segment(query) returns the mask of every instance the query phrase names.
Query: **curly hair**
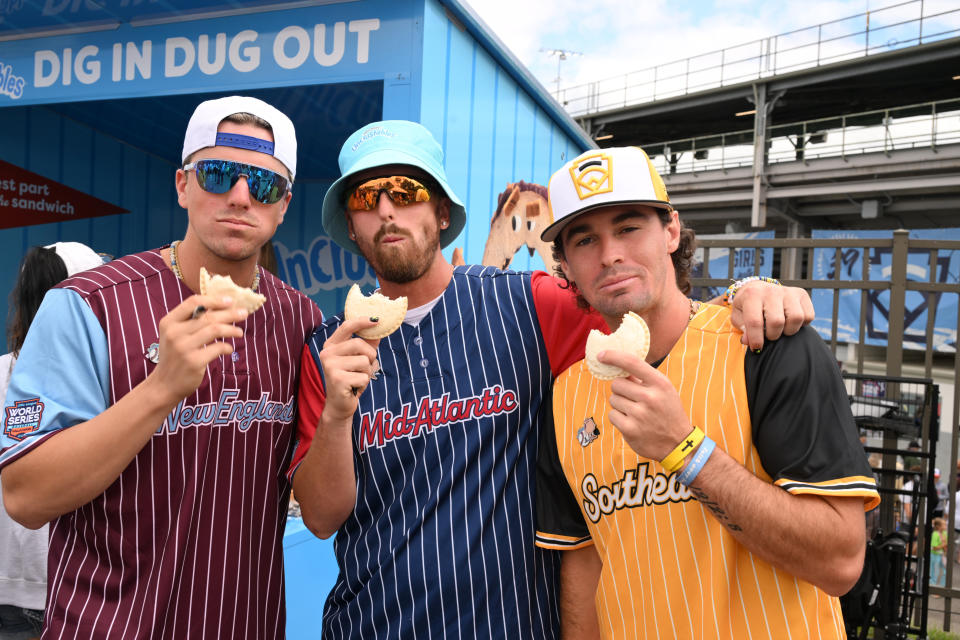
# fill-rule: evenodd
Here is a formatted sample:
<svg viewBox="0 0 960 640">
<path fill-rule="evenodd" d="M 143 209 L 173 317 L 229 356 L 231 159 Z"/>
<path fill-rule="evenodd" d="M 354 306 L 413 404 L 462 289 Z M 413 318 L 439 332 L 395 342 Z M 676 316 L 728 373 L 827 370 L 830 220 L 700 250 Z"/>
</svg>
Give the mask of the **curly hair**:
<svg viewBox="0 0 960 640">
<path fill-rule="evenodd" d="M 676 283 L 679 290 L 688 295 L 691 290 L 690 274 L 693 266 L 696 247 L 696 239 L 695 232 L 679 220 L 680 226 L 679 243 L 677 249 L 671 253 L 671 257 L 675 271 Z M 552 246 L 552 252 L 556 265 L 554 273 L 566 283 L 565 288 L 571 289 L 576 295 L 578 306 L 583 309 L 591 309 L 590 305 L 582 295 L 574 282 L 569 281 L 560 266 L 560 261 L 565 259 L 562 241 L 563 236 L 562 231 L 554 240 Z M 670 211 L 658 210 L 658 216 L 662 225 L 666 226 L 671 220 Z"/>
<path fill-rule="evenodd" d="M 54 249 L 50 249 L 40 246 L 36 246 L 29 249 L 22 259 L 16 282 L 9 298 L 9 314 L 7 330 L 8 340 L 8 347 L 14 356 L 18 356 L 28 330 L 47 291 L 68 276 L 66 265 Z"/>
</svg>

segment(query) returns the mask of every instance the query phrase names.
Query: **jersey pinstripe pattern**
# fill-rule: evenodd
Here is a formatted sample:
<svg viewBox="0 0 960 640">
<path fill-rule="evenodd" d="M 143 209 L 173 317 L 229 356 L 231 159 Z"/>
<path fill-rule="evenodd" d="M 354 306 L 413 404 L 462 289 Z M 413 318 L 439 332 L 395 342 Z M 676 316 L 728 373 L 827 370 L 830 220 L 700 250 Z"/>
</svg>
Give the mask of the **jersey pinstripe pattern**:
<svg viewBox="0 0 960 640">
<path fill-rule="evenodd" d="M 407 324 L 380 342 L 378 356 L 382 371 L 361 396 L 354 422 L 355 465 L 358 485 L 355 510 L 338 532 L 334 543 L 341 574 L 325 605 L 323 638 L 556 638 L 555 555 L 534 547 L 533 490 L 540 410 L 553 378 L 552 362 L 570 364 L 582 351 L 587 328 L 600 321 L 577 312 L 571 295 L 557 288 L 550 277 L 475 267 L 456 267 L 451 283 L 435 307 L 416 327 Z M 322 377 L 316 357 L 325 340 L 339 325 L 342 318 L 334 318 L 321 327 L 309 342 L 303 366 L 298 446 L 294 466 L 306 454 L 322 405 Z"/>
<path fill-rule="evenodd" d="M 581 361 L 558 377 L 553 398 L 555 448 L 552 454 L 562 469 L 557 480 L 568 484 L 576 501 L 566 507 L 576 511 L 582 528 L 553 526 L 547 513 L 558 504 L 538 507 L 538 546 L 570 550 L 594 543 L 604 565 L 597 594 L 598 615 L 604 638 L 845 638 L 839 602 L 812 585 L 776 569 L 745 550 L 673 474 L 669 474 L 656 462 L 636 455 L 607 418 L 610 383 L 594 379 Z M 790 451 L 796 459 L 806 456 L 810 477 L 782 477 L 801 467 L 774 461 L 756 445 L 753 430 L 781 428 L 752 424 L 744 362 L 745 348 L 729 321 L 729 310 L 705 304 L 659 367 L 678 389 L 687 414 L 716 444 L 762 480 L 773 482 L 765 467 L 777 477 L 777 484 L 792 492 L 858 496 L 870 507 L 880 500 L 861 449 L 850 456 L 837 453 L 838 463 L 829 462 L 824 448 L 833 448 L 837 441 L 822 443 L 820 452 Z M 596 439 L 585 446 L 578 442 L 577 433 L 590 417 L 600 429 Z M 836 367 L 825 348 L 821 367 Z M 836 432 L 848 426 L 857 440 L 851 419 L 849 425 L 828 424 Z M 781 447 L 774 434 L 763 446 Z M 832 372 L 821 368 L 815 375 L 829 377 Z M 785 337 L 778 348 L 791 348 Z M 821 398 L 826 406 L 834 398 Z"/>
<path fill-rule="evenodd" d="M 234 353 L 211 363 L 199 388 L 172 412 L 119 478 L 92 502 L 51 522 L 47 609 L 43 638 L 199 638 L 276 639 L 285 635 L 282 540 L 289 490 L 285 472 L 292 450 L 297 363 L 305 339 L 322 320 L 318 307 L 308 299 L 261 269 L 260 291 L 268 298 L 263 308 L 240 324 L 245 336 L 233 342 Z M 121 258 L 63 282 L 61 295 L 76 296 L 83 311 L 94 316 L 105 344 L 107 379 L 98 382 L 108 391 L 105 404 L 113 404 L 144 379 L 156 366 L 144 356 L 151 344 L 158 342 L 158 320 L 192 293 L 166 266 L 157 250 Z M 63 362 L 63 371 L 51 371 L 47 379 L 21 380 L 20 393 L 56 396 L 58 386 L 70 387 L 70 362 Z M 36 435 L 4 450 L 4 465 L 73 423 L 45 423 Z M 69 359 L 72 354 L 54 350 L 28 350 L 26 343 L 20 360 L 37 357 Z M 70 338 L 71 326 L 55 326 L 54 330 Z"/>
</svg>

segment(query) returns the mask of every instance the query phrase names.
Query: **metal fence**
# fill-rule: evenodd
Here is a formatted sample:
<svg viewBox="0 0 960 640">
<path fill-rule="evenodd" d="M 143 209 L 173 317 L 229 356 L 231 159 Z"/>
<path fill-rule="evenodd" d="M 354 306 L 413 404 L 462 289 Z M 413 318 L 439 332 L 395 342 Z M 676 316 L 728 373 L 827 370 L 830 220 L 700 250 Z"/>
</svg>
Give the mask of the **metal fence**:
<svg viewBox="0 0 960 640">
<path fill-rule="evenodd" d="M 912 0 L 870 11 L 672 62 L 560 90 L 557 97 L 572 115 L 584 115 L 740 83 L 752 80 L 941 40 L 960 35 L 960 9 L 951 0 Z"/>
<path fill-rule="evenodd" d="M 944 386 L 952 386 L 952 407 L 938 407 L 937 414 L 941 417 L 940 440 L 948 443 L 936 465 L 949 471 L 943 475 L 949 478 L 949 514 L 954 514 L 956 508 L 958 443 L 960 404 L 960 358 L 955 331 L 951 343 L 944 348 L 942 342 L 935 352 L 934 322 L 937 308 L 953 302 L 958 310 L 954 329 L 960 325 L 960 286 L 954 273 L 948 283 L 936 277 L 938 260 L 953 251 L 960 251 L 960 241 L 913 239 L 906 230 L 896 230 L 889 239 L 702 239 L 697 243 L 704 250 L 703 264 L 710 264 L 710 253 L 729 252 L 728 278 L 692 278 L 694 288 L 727 287 L 735 271 L 735 261 L 742 261 L 741 252 L 772 250 L 775 258 L 769 272 L 761 273 L 761 260 L 752 259 L 756 275 L 773 275 L 785 284 L 802 287 L 811 292 L 826 291 L 832 295 L 832 331 L 824 338 L 839 362 L 849 358 L 852 349 L 839 339 L 838 319 L 841 293 L 847 291 L 860 292 L 859 342 L 854 345 L 855 356 L 846 365 L 859 387 L 850 387 L 851 402 L 867 397 L 894 402 L 900 407 L 903 403 L 884 396 L 902 391 L 872 389 L 868 394 L 863 391 L 863 380 L 875 374 L 885 377 L 901 377 L 905 365 L 921 372 L 926 383 L 937 375 Z M 925 350 L 904 351 L 904 320 L 908 313 L 905 304 L 909 292 L 917 292 L 926 298 Z M 888 301 L 888 334 L 886 348 L 870 347 L 866 342 L 869 301 L 876 298 L 877 292 L 882 292 Z M 871 279 L 871 259 L 863 259 L 859 279 L 851 279 L 844 267 L 845 253 L 858 249 L 864 257 L 881 253 L 892 256 L 883 279 Z M 895 478 L 903 469 L 898 470 L 898 456 L 887 453 L 872 461 L 880 476 Z M 960 588 L 929 587 L 929 593 L 944 596 L 945 610 L 942 628 L 951 629 L 950 600 L 960 597 Z M 902 501 L 893 497 L 882 512 L 883 524 L 888 532 L 902 519 Z M 830 278 L 814 278 L 815 252 L 832 252 L 834 269 Z M 912 270 L 907 256 L 913 256 L 914 265 L 918 254 L 929 260 L 929 280 L 917 280 L 907 277 Z M 922 440 L 923 450 L 935 457 L 937 434 L 918 430 L 914 436 Z M 880 451 L 904 448 L 903 438 L 886 434 L 881 442 L 874 443 Z M 952 526 L 948 526 L 950 550 L 956 549 L 958 541 Z M 953 584 L 954 562 L 947 562 L 947 585 Z M 925 585 L 917 585 L 922 591 L 924 607 L 928 593 Z M 930 537 L 926 531 L 920 531 L 918 541 Z M 945 370 L 949 379 L 943 380 Z"/>
<path fill-rule="evenodd" d="M 773 164 L 831 157 L 845 158 L 861 154 L 921 148 L 936 149 L 941 146 L 960 143 L 960 98 L 892 108 L 769 126 L 767 137 L 767 164 Z M 643 146 L 662 174 L 706 171 L 751 166 L 754 160 L 753 133 L 752 128 L 717 135 L 680 139 Z"/>
</svg>

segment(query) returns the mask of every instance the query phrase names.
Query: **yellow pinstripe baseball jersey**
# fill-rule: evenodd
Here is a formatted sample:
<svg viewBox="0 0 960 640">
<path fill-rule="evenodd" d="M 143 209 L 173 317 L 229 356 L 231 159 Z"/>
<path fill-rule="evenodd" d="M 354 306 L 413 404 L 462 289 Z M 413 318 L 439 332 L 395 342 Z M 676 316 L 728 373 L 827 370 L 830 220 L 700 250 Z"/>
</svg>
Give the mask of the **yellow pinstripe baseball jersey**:
<svg viewBox="0 0 960 640">
<path fill-rule="evenodd" d="M 596 602 L 604 638 L 844 638 L 839 602 L 812 585 L 774 568 L 742 547 L 677 478 L 680 473 L 668 474 L 659 463 L 636 455 L 607 418 L 610 383 L 593 379 L 582 360 L 563 373 L 555 383 L 553 408 L 555 428 L 545 425 L 538 467 L 538 546 L 568 550 L 594 544 L 603 564 Z M 688 415 L 718 446 L 760 478 L 795 493 L 861 497 L 869 509 L 880 500 L 857 434 L 838 368 L 824 343 L 809 329 L 765 346 L 762 354 L 748 354 L 724 307 L 704 305 L 658 368 L 674 382 Z"/>
</svg>

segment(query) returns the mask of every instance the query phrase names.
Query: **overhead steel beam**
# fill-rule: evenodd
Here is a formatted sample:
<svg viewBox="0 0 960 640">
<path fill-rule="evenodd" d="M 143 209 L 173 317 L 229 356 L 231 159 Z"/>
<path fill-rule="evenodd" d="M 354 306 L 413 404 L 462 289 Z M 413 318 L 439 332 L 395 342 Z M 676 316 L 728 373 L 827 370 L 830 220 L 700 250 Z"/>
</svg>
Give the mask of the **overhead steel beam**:
<svg viewBox="0 0 960 640">
<path fill-rule="evenodd" d="M 930 176 L 919 176 L 903 178 L 888 178 L 881 180 L 877 180 L 831 183 L 822 183 L 784 187 L 768 187 L 767 194 L 768 199 L 779 198 L 795 198 L 816 196 L 875 194 L 892 193 L 906 191 L 928 191 L 934 189 L 945 189 L 960 193 L 960 174 L 953 174 Z"/>
<path fill-rule="evenodd" d="M 771 78 L 769 82 L 769 90 L 784 90 L 810 85 L 812 79 L 817 83 L 828 82 L 921 64 L 946 60 L 960 56 L 960 38 L 952 38 L 936 42 L 899 49 L 885 53 L 871 54 L 870 56 L 780 75 Z"/>
<path fill-rule="evenodd" d="M 851 60 L 838 62 L 823 66 L 809 68 L 761 79 L 768 85 L 768 91 L 785 90 L 842 79 L 866 75 L 875 72 L 906 67 L 914 65 L 960 57 L 960 37 L 958 37 Z M 592 114 L 577 115 L 578 120 L 599 123 L 612 123 L 634 120 L 682 109 L 707 105 L 743 98 L 748 99 L 753 96 L 753 86 L 759 81 L 755 79 L 747 82 L 709 89 L 694 93 L 609 110 Z"/>
<path fill-rule="evenodd" d="M 647 103 L 615 109 L 595 114 L 578 116 L 578 120 L 588 120 L 598 124 L 605 124 L 636 120 L 663 113 L 669 113 L 678 109 L 717 104 L 729 100 L 743 99 L 747 100 L 753 96 L 753 82 L 740 84 L 706 91 L 695 94 L 678 96 Z"/>
<path fill-rule="evenodd" d="M 831 196 L 878 195 L 908 191 L 927 192 L 932 189 L 944 189 L 960 193 L 960 173 L 934 176 L 919 176 L 906 178 L 832 183 L 818 182 L 813 184 L 784 187 L 765 187 L 765 200 Z M 753 190 L 743 189 L 685 194 L 674 186 L 671 192 L 671 201 L 678 207 L 704 205 L 715 203 L 728 205 L 753 203 L 755 199 Z"/>
</svg>

